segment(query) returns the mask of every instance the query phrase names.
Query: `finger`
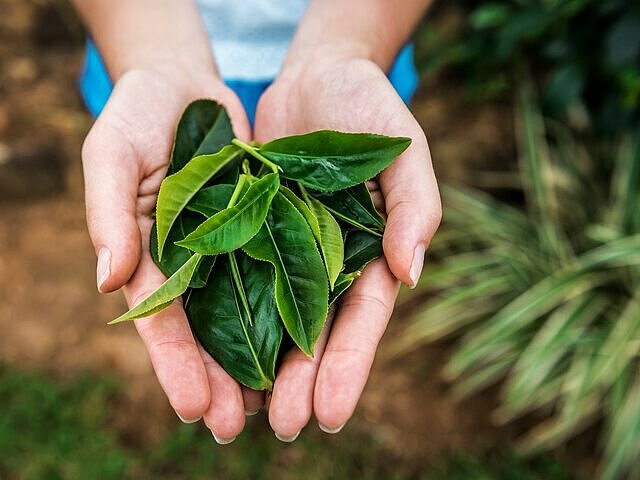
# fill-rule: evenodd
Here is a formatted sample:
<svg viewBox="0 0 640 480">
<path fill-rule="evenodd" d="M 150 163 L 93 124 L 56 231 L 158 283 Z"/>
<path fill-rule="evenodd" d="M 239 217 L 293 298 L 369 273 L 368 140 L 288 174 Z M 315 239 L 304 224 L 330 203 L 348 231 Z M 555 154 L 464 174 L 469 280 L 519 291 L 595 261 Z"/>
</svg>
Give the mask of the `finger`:
<svg viewBox="0 0 640 480">
<path fill-rule="evenodd" d="M 385 217 L 386 217 L 385 210 L 385 203 L 384 198 L 381 192 L 378 190 L 379 191 L 374 191 L 370 192 L 371 197 L 374 207 Z"/>
<path fill-rule="evenodd" d="M 218 101 L 223 104 L 228 112 L 232 125 L 234 135 L 244 142 L 249 142 L 251 139 L 251 129 L 249 121 L 244 108 L 241 102 L 235 93 L 229 88 L 222 84 L 222 91 L 218 92 L 213 92 L 214 98 L 218 98 Z"/>
<path fill-rule="evenodd" d="M 372 193 L 380 190 L 380 186 L 378 180 L 376 179 L 366 180 L 365 184 L 370 193 Z"/>
<path fill-rule="evenodd" d="M 180 301 L 176 300 L 170 307 L 149 317 L 136 320 L 135 325 L 148 351 L 150 359 L 158 379 L 172 406 L 180 418 L 188 422 L 197 420 L 203 415 L 209 405 L 210 391 L 204 364 L 199 352 Z M 149 254 L 145 253 L 135 274 L 123 290 L 128 303 L 131 306 L 140 302 L 161 285 L 166 279 L 154 264 Z M 149 233 L 151 220 L 147 219 L 141 225 L 144 232 Z M 144 251 L 148 251 L 147 245 Z"/>
<path fill-rule="evenodd" d="M 107 105 L 103 114 L 96 122 L 85 140 L 82 151 L 82 156 L 85 186 L 86 217 L 89 233 L 98 258 L 97 269 L 97 285 L 100 292 L 108 292 L 119 288 L 127 282 L 133 273 L 139 261 L 141 239 L 136 217 L 136 205 L 140 178 L 135 154 L 128 141 L 110 121 L 110 111 Z"/>
<path fill-rule="evenodd" d="M 273 391 L 269 400 L 268 412 L 270 424 L 277 438 L 285 442 L 290 442 L 294 441 L 311 417 L 313 409 L 313 392 L 319 364 L 331 326 L 333 315 L 331 311 L 324 329 L 314 348 L 314 357 L 310 358 L 297 348 L 292 349 L 285 357 L 275 379 Z"/>
<path fill-rule="evenodd" d="M 244 402 L 244 408 L 246 416 L 251 416 L 257 414 L 264 404 L 265 398 L 264 392 L 251 389 L 243 386 L 242 389 L 242 394 Z"/>
<path fill-rule="evenodd" d="M 200 351 L 207 373 L 211 395 L 210 404 L 203 418 L 206 425 L 210 429 L 215 440 L 219 444 L 229 444 L 242 432 L 245 423 L 244 406 L 242 392 L 239 384 L 231 377 L 225 371 L 201 346 Z"/>
<path fill-rule="evenodd" d="M 388 216 L 383 241 L 384 252 L 390 269 L 397 278 L 409 286 L 415 286 L 421 273 L 426 249 L 441 220 L 441 207 L 437 184 L 431 164 L 429 148 L 421 131 L 416 134 L 410 147 L 386 170 L 380 176 L 380 184 L 385 200 L 386 211 Z"/>
<path fill-rule="evenodd" d="M 390 271 L 384 258 L 380 258 L 367 266 L 361 277 L 357 279 L 345 295 L 339 307 L 320 365 L 314 391 L 314 410 L 321 429 L 329 433 L 337 433 L 352 415 L 366 383 L 378 344 L 385 330 L 392 312 L 399 285 L 397 280 Z"/>
</svg>

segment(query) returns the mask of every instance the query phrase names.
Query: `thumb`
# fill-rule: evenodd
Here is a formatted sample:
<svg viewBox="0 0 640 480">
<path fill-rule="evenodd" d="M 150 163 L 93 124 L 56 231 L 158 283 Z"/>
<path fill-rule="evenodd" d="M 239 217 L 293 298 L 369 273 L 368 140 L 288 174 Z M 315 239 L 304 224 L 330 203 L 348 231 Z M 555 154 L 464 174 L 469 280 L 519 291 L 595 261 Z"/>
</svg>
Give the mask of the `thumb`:
<svg viewBox="0 0 640 480">
<path fill-rule="evenodd" d="M 412 288 L 416 286 L 422 270 L 425 252 L 441 220 L 441 204 L 428 146 L 422 133 L 403 154 L 386 170 L 380 176 L 380 185 L 385 201 L 388 218 L 383 240 L 383 250 L 390 269 L 396 278 Z"/>
<path fill-rule="evenodd" d="M 140 231 L 136 219 L 136 208 L 138 193 L 139 175 L 135 152 L 126 138 L 109 123 L 109 117 L 103 114 L 97 121 L 84 142 L 82 153 L 85 187 L 86 216 L 89 233 L 98 258 L 96 275 L 98 290 L 104 293 L 115 290 L 127 283 L 135 270 L 139 261 L 141 249 Z"/>
</svg>

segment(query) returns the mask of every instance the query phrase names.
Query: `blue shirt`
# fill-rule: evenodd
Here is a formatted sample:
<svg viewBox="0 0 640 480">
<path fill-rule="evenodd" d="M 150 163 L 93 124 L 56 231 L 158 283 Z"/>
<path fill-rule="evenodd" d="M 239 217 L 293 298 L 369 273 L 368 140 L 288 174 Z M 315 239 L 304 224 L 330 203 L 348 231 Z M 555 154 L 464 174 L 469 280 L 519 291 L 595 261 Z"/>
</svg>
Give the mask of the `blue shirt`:
<svg viewBox="0 0 640 480">
<path fill-rule="evenodd" d="M 296 28 L 307 7 L 308 0 L 198 0 L 198 6 L 209 35 L 220 72 L 227 85 L 234 90 L 240 99 L 252 124 L 254 120 L 257 101 L 276 76 L 285 57 Z M 92 40 L 87 40 L 85 60 L 79 83 L 82 96 L 90 112 L 95 116 L 100 113 L 110 95 L 113 85 L 98 51 Z M 391 82 L 404 101 L 408 103 L 418 84 L 418 79 L 413 62 L 413 45 L 407 45 L 399 54 L 388 75 Z"/>
</svg>

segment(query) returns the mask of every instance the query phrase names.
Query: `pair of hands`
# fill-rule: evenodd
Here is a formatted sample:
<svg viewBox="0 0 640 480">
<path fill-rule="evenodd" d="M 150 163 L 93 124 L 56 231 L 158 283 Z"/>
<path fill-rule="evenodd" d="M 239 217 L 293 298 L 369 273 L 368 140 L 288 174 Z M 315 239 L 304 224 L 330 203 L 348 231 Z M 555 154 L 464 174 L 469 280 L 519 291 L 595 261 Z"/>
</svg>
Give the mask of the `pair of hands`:
<svg viewBox="0 0 640 480">
<path fill-rule="evenodd" d="M 401 281 L 413 287 L 421 272 L 425 250 L 439 223 L 441 215 L 439 196 L 423 131 L 376 64 L 360 58 L 327 55 L 284 70 L 259 101 L 253 135 L 239 98 L 214 75 L 189 76 L 174 65 L 166 64 L 129 71 L 119 78 L 109 101 L 87 137 L 83 149 L 88 227 L 98 258 L 98 288 L 105 293 L 122 287 L 129 306 L 135 305 L 166 280 L 150 258 L 148 243 L 157 193 L 167 167 L 176 123 L 186 105 L 196 98 L 213 98 L 227 107 L 237 136 L 244 141 L 256 140 L 261 143 L 277 137 L 323 129 L 377 133 L 410 137 L 414 140 L 408 150 L 380 175 L 379 183 L 388 218 L 383 244 L 385 256 L 369 265 L 345 296 L 318 342 L 312 359 L 296 349 L 288 352 L 279 370 L 271 397 L 238 385 L 194 339 L 180 301 L 153 316 L 135 321 L 161 385 L 177 414 L 187 423 L 202 418 L 218 443 L 229 443 L 244 429 L 245 415 L 257 412 L 267 401 L 269 421 L 278 439 L 293 442 L 314 413 L 322 429 L 330 433 L 338 432 L 353 413 L 367 379 L 378 344 L 386 328 Z"/>
</svg>

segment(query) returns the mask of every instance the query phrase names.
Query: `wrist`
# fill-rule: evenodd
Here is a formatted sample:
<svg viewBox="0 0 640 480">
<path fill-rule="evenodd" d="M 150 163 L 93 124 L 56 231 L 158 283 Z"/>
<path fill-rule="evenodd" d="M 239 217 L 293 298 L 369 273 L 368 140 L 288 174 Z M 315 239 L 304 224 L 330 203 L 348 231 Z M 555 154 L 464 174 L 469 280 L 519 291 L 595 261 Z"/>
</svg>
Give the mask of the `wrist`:
<svg viewBox="0 0 640 480">
<path fill-rule="evenodd" d="M 390 69 L 396 56 L 406 42 L 431 0 L 405 0 L 401 9 L 396 3 L 385 0 L 312 0 L 297 30 L 285 64 L 285 68 L 302 63 L 309 59 L 315 60 L 316 56 L 340 56 L 354 59 L 371 61 L 385 72 Z"/>
<path fill-rule="evenodd" d="M 193 67 L 177 59 L 164 58 L 153 62 L 148 62 L 128 68 L 122 72 L 120 78 L 127 76 L 143 76 L 147 82 L 162 82 L 174 91 L 182 93 L 189 96 L 202 96 L 205 92 L 210 91 L 213 85 L 221 84 L 222 80 L 212 62 L 210 62 L 213 68 L 206 68 L 206 65 Z"/>
<path fill-rule="evenodd" d="M 367 62 L 378 65 L 375 61 L 373 53 L 367 44 L 355 42 L 332 42 L 324 44 L 304 46 L 298 45 L 289 53 L 278 75 L 279 84 L 291 81 L 299 82 L 305 79 L 313 79 L 337 68 L 341 68 L 353 62 Z"/>
<path fill-rule="evenodd" d="M 178 78 L 215 78 L 220 80 L 220 76 L 216 66 L 214 58 L 210 55 L 182 55 L 178 52 L 155 52 L 135 51 L 127 55 L 123 55 L 112 63 L 112 75 L 115 81 L 122 75 L 132 70 L 147 70 L 154 71 L 164 76 Z"/>
</svg>

